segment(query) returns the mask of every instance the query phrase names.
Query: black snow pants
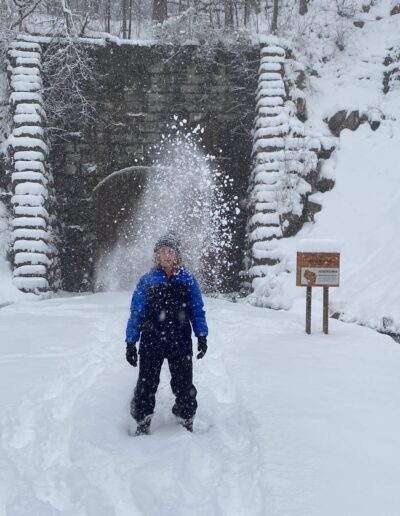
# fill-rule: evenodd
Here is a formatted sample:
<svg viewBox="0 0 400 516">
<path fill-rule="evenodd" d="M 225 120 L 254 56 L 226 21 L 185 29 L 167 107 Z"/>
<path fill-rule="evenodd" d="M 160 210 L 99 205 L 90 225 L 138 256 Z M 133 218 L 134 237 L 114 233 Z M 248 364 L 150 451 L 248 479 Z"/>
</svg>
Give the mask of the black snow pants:
<svg viewBox="0 0 400 516">
<path fill-rule="evenodd" d="M 138 422 L 143 421 L 147 416 L 151 416 L 154 412 L 156 392 L 159 384 L 161 368 L 164 360 L 164 356 L 153 356 L 141 355 L 139 365 L 139 375 L 133 398 L 131 402 L 131 415 Z M 187 355 L 167 358 L 171 377 L 171 385 L 172 391 L 175 396 L 175 403 L 172 409 L 174 415 L 183 419 L 190 419 L 194 417 L 197 407 L 197 403 L 196 399 L 197 391 L 193 383 L 192 357 Z"/>
</svg>

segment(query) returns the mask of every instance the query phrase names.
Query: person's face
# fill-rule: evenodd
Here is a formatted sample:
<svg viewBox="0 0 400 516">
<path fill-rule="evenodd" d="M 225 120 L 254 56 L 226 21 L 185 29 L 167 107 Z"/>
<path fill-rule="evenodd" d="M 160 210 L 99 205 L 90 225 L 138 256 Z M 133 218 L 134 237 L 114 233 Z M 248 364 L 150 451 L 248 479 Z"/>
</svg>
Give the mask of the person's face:
<svg viewBox="0 0 400 516">
<path fill-rule="evenodd" d="M 177 253 L 172 249 L 166 246 L 163 246 L 157 251 L 160 265 L 163 269 L 171 270 L 173 268 L 177 261 Z"/>
</svg>

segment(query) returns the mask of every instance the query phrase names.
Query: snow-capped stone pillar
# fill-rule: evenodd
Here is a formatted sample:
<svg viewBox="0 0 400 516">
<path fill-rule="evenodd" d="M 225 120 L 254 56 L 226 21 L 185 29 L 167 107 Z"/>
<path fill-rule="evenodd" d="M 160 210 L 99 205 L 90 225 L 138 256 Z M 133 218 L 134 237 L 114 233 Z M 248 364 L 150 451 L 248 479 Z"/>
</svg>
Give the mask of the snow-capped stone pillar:
<svg viewBox="0 0 400 516">
<path fill-rule="evenodd" d="M 292 58 L 287 58 L 285 49 L 278 44 L 275 37 L 261 48 L 255 124 L 253 139 L 252 167 L 249 190 L 249 203 L 247 271 L 244 275 L 248 281 L 242 285 L 247 292 L 254 294 L 255 302 L 258 306 L 278 307 L 273 299 L 280 290 L 282 276 L 287 273 L 284 257 L 280 251 L 279 240 L 285 237 L 292 236 L 298 231 L 307 217 L 306 199 L 312 191 L 310 181 L 317 165 L 317 153 L 320 147 L 320 141 L 308 134 L 308 130 L 301 118 L 306 119 L 304 94 L 293 83 L 293 79 L 285 75 L 292 70 L 294 64 Z"/>
<path fill-rule="evenodd" d="M 280 174 L 284 167 L 285 153 L 285 137 L 288 132 L 288 118 L 284 108 L 286 93 L 283 78 L 283 66 L 285 59 L 285 50 L 278 46 L 266 46 L 261 49 L 255 125 L 253 144 L 253 167 L 250 180 L 249 195 L 249 214 L 248 229 L 249 249 L 247 277 L 248 281 L 246 287 L 256 293 L 260 283 L 259 279 L 268 277 L 271 288 L 276 269 L 281 259 L 275 242 L 282 237 L 282 233 L 278 208 L 278 199 L 280 188 Z"/>
<path fill-rule="evenodd" d="M 48 268 L 51 262 L 50 229 L 48 225 L 49 215 L 46 208 L 48 196 L 49 175 L 46 170 L 46 160 L 48 149 L 44 135 L 45 115 L 42 96 L 41 61 L 41 46 L 37 43 L 20 40 L 13 41 L 8 50 L 8 74 L 10 86 L 10 106 L 13 119 L 12 131 L 7 143 L 10 160 L 13 194 L 12 200 L 13 212 L 12 250 L 14 283 L 21 291 L 37 293 L 48 290 Z"/>
</svg>

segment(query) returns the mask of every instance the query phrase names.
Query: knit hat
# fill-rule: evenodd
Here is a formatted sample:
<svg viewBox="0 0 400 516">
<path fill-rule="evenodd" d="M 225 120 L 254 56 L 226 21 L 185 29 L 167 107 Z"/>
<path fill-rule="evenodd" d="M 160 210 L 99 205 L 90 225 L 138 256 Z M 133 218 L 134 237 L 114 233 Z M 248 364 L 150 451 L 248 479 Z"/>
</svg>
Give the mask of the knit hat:
<svg viewBox="0 0 400 516">
<path fill-rule="evenodd" d="M 158 239 L 156 243 L 154 248 L 154 252 L 157 252 L 162 246 L 168 247 L 172 249 L 178 253 L 180 253 L 181 242 L 177 235 L 173 232 L 172 231 L 167 233 Z"/>
</svg>

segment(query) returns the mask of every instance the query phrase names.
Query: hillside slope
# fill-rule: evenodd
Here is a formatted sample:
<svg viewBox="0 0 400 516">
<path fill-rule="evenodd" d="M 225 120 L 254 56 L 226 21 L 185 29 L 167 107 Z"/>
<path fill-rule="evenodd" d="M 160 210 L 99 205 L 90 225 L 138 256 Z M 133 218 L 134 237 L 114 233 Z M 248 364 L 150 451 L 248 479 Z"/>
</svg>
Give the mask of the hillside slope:
<svg viewBox="0 0 400 516">
<path fill-rule="evenodd" d="M 295 255 L 298 240 L 303 238 L 334 239 L 342 243 L 341 286 L 337 289 L 331 289 L 331 312 L 338 312 L 343 320 L 352 321 L 375 328 L 396 332 L 400 332 L 400 292 L 396 287 L 400 282 L 400 246 L 396 238 L 400 220 L 398 150 L 400 146 L 400 82 L 393 81 L 388 92 L 384 94 L 384 78 L 388 68 L 385 64 L 385 59 L 399 48 L 398 30 L 400 22 L 400 15 L 391 16 L 379 6 L 371 9 L 363 28 L 355 30 L 345 50 L 339 53 L 326 64 L 321 63 L 318 69 L 319 77 L 312 77 L 308 86 L 308 102 L 310 113 L 310 122 L 317 132 L 322 120 L 330 118 L 339 110 L 354 111 L 371 119 L 381 120 L 379 128 L 373 131 L 368 123 L 364 123 L 354 132 L 346 129 L 341 132 L 336 150 L 330 159 L 323 165 L 322 174 L 335 180 L 335 186 L 331 191 L 318 195 L 318 200 L 322 205 L 322 211 L 315 216 L 315 223 L 308 223 L 294 238 L 284 240 L 279 244 L 286 257 L 285 265 L 289 273 L 281 278 L 282 288 L 276 295 L 275 305 L 287 307 L 291 305 L 295 299 L 304 296 L 302 289 L 295 288 Z M 316 298 L 321 298 L 321 289 L 315 289 Z M 374 19 L 384 14 L 383 19 Z"/>
</svg>

